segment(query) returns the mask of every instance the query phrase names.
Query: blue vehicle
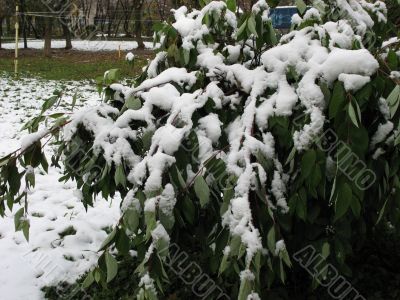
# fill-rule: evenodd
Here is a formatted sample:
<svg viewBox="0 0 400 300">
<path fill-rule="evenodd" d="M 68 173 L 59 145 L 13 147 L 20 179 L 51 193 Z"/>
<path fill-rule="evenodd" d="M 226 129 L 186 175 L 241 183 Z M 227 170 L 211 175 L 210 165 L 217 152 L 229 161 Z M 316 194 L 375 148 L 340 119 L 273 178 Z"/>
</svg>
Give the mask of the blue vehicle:
<svg viewBox="0 0 400 300">
<path fill-rule="evenodd" d="M 292 16 L 298 12 L 297 7 L 295 6 L 287 6 L 285 7 L 277 7 L 273 9 L 271 9 L 270 15 L 274 29 L 290 29 L 292 22 L 291 23 Z"/>
</svg>

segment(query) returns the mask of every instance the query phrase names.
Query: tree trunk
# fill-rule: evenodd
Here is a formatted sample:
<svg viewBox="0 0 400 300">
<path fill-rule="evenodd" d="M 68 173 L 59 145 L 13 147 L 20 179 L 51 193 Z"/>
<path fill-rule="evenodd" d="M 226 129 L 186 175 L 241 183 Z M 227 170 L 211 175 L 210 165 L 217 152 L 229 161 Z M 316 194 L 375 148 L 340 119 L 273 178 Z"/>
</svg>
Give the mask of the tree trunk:
<svg viewBox="0 0 400 300">
<path fill-rule="evenodd" d="M 33 23 L 34 18 L 33 20 L 33 18 L 30 18 L 28 19 L 30 27 L 33 32 L 34 35 L 36 39 L 40 39 L 41 38 Z"/>
<path fill-rule="evenodd" d="M 26 23 L 25 9 L 25 5 L 24 0 L 20 0 L 21 5 L 22 23 L 22 30 L 24 45 L 24 49 L 28 49 L 27 38 L 26 25 L 27 21 Z"/>
<path fill-rule="evenodd" d="M 2 41 L 3 27 L 2 29 L 3 24 L 3 20 L 1 17 L 0 22 L 0 49 L 2 49 Z"/>
<path fill-rule="evenodd" d="M 52 22 L 51 18 L 45 18 L 45 24 L 44 41 L 45 39 L 44 48 L 44 55 L 47 57 L 51 57 L 52 53 L 51 52 L 51 47 L 52 29 Z"/>
<path fill-rule="evenodd" d="M 61 24 L 62 28 L 66 43 L 65 49 L 68 50 L 72 49 L 72 47 L 71 32 L 69 27 L 68 24 L 67 26 L 68 22 L 66 18 L 64 18 L 61 20 Z"/>
<path fill-rule="evenodd" d="M 129 26 L 130 16 L 128 14 L 124 14 L 124 23 L 123 27 L 125 34 L 126 37 L 130 37 L 131 35 L 129 30 Z"/>
<path fill-rule="evenodd" d="M 135 14 L 135 34 L 136 40 L 138 44 L 138 49 L 144 49 L 145 47 L 142 36 L 142 30 L 143 24 L 142 20 L 143 12 L 143 7 L 144 1 L 140 1 L 142 2 L 136 7 Z"/>
<path fill-rule="evenodd" d="M 6 17 L 6 33 L 8 36 L 12 35 L 11 22 L 11 21 L 10 17 Z"/>
</svg>

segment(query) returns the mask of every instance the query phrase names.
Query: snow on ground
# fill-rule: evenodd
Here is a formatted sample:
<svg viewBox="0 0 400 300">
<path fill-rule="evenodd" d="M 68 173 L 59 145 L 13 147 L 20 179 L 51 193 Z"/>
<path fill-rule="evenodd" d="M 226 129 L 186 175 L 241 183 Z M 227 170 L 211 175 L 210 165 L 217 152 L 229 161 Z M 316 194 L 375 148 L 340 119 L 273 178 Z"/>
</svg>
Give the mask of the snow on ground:
<svg viewBox="0 0 400 300">
<path fill-rule="evenodd" d="M 21 232 L 15 233 L 14 227 L 13 213 L 8 211 L 5 219 L 0 218 L 0 295 L 1 300 L 43 299 L 43 294 L 40 290 L 43 286 L 62 281 L 73 281 L 97 262 L 97 251 L 108 234 L 103 230 L 113 225 L 119 217 L 119 206 L 120 200 L 116 199 L 111 203 L 98 199 L 94 207 L 86 212 L 83 206 L 74 195 L 75 187 L 72 182 L 66 184 L 58 182 L 60 174 L 58 169 L 50 168 L 49 175 L 37 174 L 36 186 L 29 196 L 29 217 L 31 224 L 29 244 Z M 0 76 L 0 157 L 20 147 L 20 139 L 25 133 L 19 131 L 23 123 L 33 116 L 37 115 L 44 99 L 52 95 L 54 90 L 63 88 L 65 95 L 63 99 L 70 104 L 76 91 L 79 98 L 89 100 L 79 105 L 94 105 L 98 100 L 99 96 L 94 87 L 85 82 L 66 82 L 44 81 L 32 78 L 15 81 L 13 79 Z M 74 230 L 76 234 L 63 236 Z M 58 107 L 57 111 L 62 111 L 62 107 Z"/>
<path fill-rule="evenodd" d="M 97 40 L 76 40 L 72 41 L 73 49 L 81 51 L 117 51 L 120 46 L 122 51 L 127 51 L 138 48 L 138 43 L 135 41 L 112 41 L 100 40 L 100 38 Z M 35 49 L 44 49 L 44 40 L 28 40 L 28 48 Z M 61 48 L 65 48 L 65 40 L 52 40 L 52 48 L 57 49 Z M 1 46 L 5 49 L 15 49 L 15 43 L 6 43 Z M 153 49 L 153 42 L 144 42 L 146 49 Z M 19 45 L 19 49 L 23 47 L 22 40 Z"/>
</svg>

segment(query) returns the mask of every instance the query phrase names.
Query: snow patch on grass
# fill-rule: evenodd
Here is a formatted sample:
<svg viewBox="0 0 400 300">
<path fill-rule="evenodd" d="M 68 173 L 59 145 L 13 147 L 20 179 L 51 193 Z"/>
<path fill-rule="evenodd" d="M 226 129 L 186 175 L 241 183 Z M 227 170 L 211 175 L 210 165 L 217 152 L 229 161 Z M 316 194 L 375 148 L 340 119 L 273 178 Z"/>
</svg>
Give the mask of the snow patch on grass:
<svg viewBox="0 0 400 300">
<path fill-rule="evenodd" d="M 30 193 L 29 198 L 30 240 L 28 244 L 21 232 L 15 232 L 13 214 L 7 210 L 5 219 L 0 218 L 0 273 L 0 293 L 3 299 L 11 300 L 30 299 L 43 299 L 42 287 L 62 281 L 73 282 L 88 269 L 97 263 L 98 256 L 97 251 L 107 235 L 106 229 L 113 225 L 120 216 L 119 204 L 121 199 L 115 199 L 111 204 L 100 199 L 86 212 L 81 201 L 75 191 L 75 184 L 71 182 L 65 184 L 57 181 L 62 176 L 57 169 L 51 167 L 48 174 L 44 175 L 36 174 L 36 186 Z M 67 82 L 45 81 L 33 78 L 17 80 L 6 77 L 0 77 L 0 157 L 19 148 L 21 139 L 26 133 L 20 131 L 21 125 L 40 112 L 43 101 L 52 95 L 55 89 L 64 90 L 63 101 L 56 111 L 68 111 L 69 107 L 63 107 L 64 103 L 72 103 L 72 98 L 76 92 L 79 99 L 88 99 L 83 103 L 78 101 L 78 106 L 90 106 L 98 104 L 99 96 L 95 88 L 87 82 Z M 53 151 L 50 146 L 48 152 Z"/>
</svg>

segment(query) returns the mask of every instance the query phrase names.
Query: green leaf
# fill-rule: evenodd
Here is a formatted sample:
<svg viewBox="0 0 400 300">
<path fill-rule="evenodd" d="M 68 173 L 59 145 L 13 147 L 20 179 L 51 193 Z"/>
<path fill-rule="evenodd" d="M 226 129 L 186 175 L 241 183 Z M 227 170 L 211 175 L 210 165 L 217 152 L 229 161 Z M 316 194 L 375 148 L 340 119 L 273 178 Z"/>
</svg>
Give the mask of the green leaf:
<svg viewBox="0 0 400 300">
<path fill-rule="evenodd" d="M 361 125 L 362 122 L 362 119 L 361 110 L 359 105 L 356 99 L 353 96 L 352 100 L 353 99 L 352 103 L 356 110 L 357 116 L 357 118 Z"/>
<path fill-rule="evenodd" d="M 338 194 L 336 199 L 335 208 L 335 216 L 334 220 L 336 221 L 338 220 L 345 215 L 349 208 L 352 201 L 352 190 L 349 184 L 345 183 L 339 187 Z"/>
<path fill-rule="evenodd" d="M 143 147 L 145 151 L 148 151 L 150 149 L 153 135 L 154 135 L 154 131 L 147 131 L 143 134 L 142 139 Z"/>
<path fill-rule="evenodd" d="M 287 250 L 286 249 L 282 251 L 281 251 L 279 255 L 280 255 L 281 258 L 289 268 L 290 266 L 291 268 L 292 264 Z"/>
<path fill-rule="evenodd" d="M 29 172 L 31 173 L 26 174 L 25 179 L 26 177 L 26 181 L 29 186 L 34 187 L 35 185 L 35 173 L 33 172 Z"/>
<path fill-rule="evenodd" d="M 42 113 L 43 113 L 49 109 L 56 104 L 59 98 L 59 96 L 53 96 L 51 97 L 45 101 L 43 105 L 42 106 Z"/>
<path fill-rule="evenodd" d="M 222 259 L 221 262 L 218 273 L 219 275 L 223 273 L 226 269 L 228 266 L 228 261 L 229 255 L 227 255 L 225 254 Z"/>
<path fill-rule="evenodd" d="M 273 226 L 269 231 L 267 235 L 267 242 L 268 248 L 270 251 L 270 252 L 274 254 L 275 252 L 276 242 L 275 233 L 275 229 Z"/>
<path fill-rule="evenodd" d="M 344 107 L 345 99 L 345 90 L 342 82 L 338 81 L 335 85 L 333 91 L 331 99 L 329 105 L 329 118 L 331 119 L 335 118 L 339 111 Z"/>
<path fill-rule="evenodd" d="M 195 214 L 196 212 L 195 207 L 192 201 L 189 197 L 185 196 L 182 203 L 182 207 L 183 211 L 182 212 L 186 220 L 191 224 L 193 224 L 195 219 Z"/>
<path fill-rule="evenodd" d="M 343 264 L 345 260 L 345 248 L 341 239 L 337 238 L 338 239 L 335 239 L 334 247 L 337 261 L 341 264 Z"/>
<path fill-rule="evenodd" d="M 117 249 L 119 254 L 126 255 L 128 254 L 131 247 L 131 242 L 124 230 L 123 230 L 118 231 L 118 232 L 116 240 L 115 245 Z"/>
<path fill-rule="evenodd" d="M 246 300 L 249 294 L 251 293 L 252 289 L 252 281 L 251 281 L 247 278 L 243 278 L 241 281 L 238 298 L 238 300 Z"/>
<path fill-rule="evenodd" d="M 379 212 L 379 214 L 378 218 L 376 222 L 376 226 L 379 223 L 384 215 L 386 208 L 389 198 L 387 198 L 383 206 Z"/>
<path fill-rule="evenodd" d="M 317 10 L 322 14 L 320 15 L 325 14 L 326 8 L 327 5 L 322 1 L 313 1 L 313 7 L 317 9 Z"/>
<path fill-rule="evenodd" d="M 185 65 L 188 65 L 190 61 L 190 53 L 191 51 L 187 49 L 183 48 L 183 52 L 184 62 Z"/>
<path fill-rule="evenodd" d="M 171 180 L 177 188 L 186 189 L 186 183 L 181 173 L 176 165 L 176 163 L 172 168 L 170 174 Z"/>
<path fill-rule="evenodd" d="M 315 151 L 311 149 L 312 150 L 308 150 L 303 156 L 301 163 L 301 170 L 303 178 L 306 178 L 311 175 L 312 170 L 313 170 L 316 163 L 316 153 Z"/>
<path fill-rule="evenodd" d="M 352 199 L 351 204 L 351 208 L 353 213 L 356 218 L 359 218 L 360 216 L 361 209 L 361 205 L 358 199 L 356 198 L 358 197 L 353 196 Z"/>
<path fill-rule="evenodd" d="M 23 214 L 24 216 L 24 208 L 20 208 L 16 213 L 14 216 L 15 231 L 18 231 L 22 229 L 22 225 L 21 225 Z"/>
<path fill-rule="evenodd" d="M 9 193 L 6 198 L 7 198 L 7 205 L 10 211 L 12 211 L 14 204 L 14 199 Z M 2 196 L 0 199 L 0 203 L 4 201 L 4 199 Z M 4 218 L 3 212 L 0 214 L 2 218 L 3 216 Z"/>
<path fill-rule="evenodd" d="M 77 93 L 76 91 L 72 99 L 71 111 L 72 110 L 73 110 L 76 104 L 77 100 Z"/>
<path fill-rule="evenodd" d="M 122 164 L 118 166 L 115 173 L 115 182 L 116 186 L 121 186 L 126 187 L 127 181 L 126 183 L 126 178 L 124 166 Z"/>
<path fill-rule="evenodd" d="M 398 60 L 396 52 L 391 49 L 390 49 L 388 53 L 387 59 L 388 63 L 389 66 L 391 70 L 397 70 L 398 66 Z"/>
<path fill-rule="evenodd" d="M 226 3 L 227 3 L 227 7 L 230 11 L 235 12 L 236 12 L 237 8 L 236 0 L 227 0 Z"/>
<path fill-rule="evenodd" d="M 142 107 L 142 103 L 141 100 L 135 97 L 130 97 L 126 100 L 125 105 L 127 109 L 138 110 Z"/>
<path fill-rule="evenodd" d="M 156 291 L 154 291 L 150 289 L 149 289 L 145 291 L 146 297 L 147 300 L 157 300 L 158 298 L 155 292 Z"/>
<path fill-rule="evenodd" d="M 256 28 L 256 22 L 254 17 L 253 15 L 249 17 L 247 23 L 247 27 L 252 34 L 254 34 L 255 37 L 258 37 L 258 34 Z"/>
<path fill-rule="evenodd" d="M 307 194 L 304 188 L 302 188 L 297 196 L 296 209 L 297 216 L 304 221 L 306 220 L 307 216 Z"/>
<path fill-rule="evenodd" d="M 42 153 L 42 157 L 40 162 L 44 171 L 47 173 L 48 173 L 48 169 L 49 165 L 47 161 L 46 157 L 44 153 Z"/>
<path fill-rule="evenodd" d="M 245 32 L 247 27 L 247 19 L 246 22 L 245 20 L 239 28 L 237 32 L 237 36 L 238 40 L 242 40 L 243 39 L 242 34 L 243 36 Z"/>
<path fill-rule="evenodd" d="M 202 23 L 203 24 L 205 24 L 208 28 L 211 24 L 210 17 L 210 14 L 208 13 L 206 13 L 203 18 Z"/>
<path fill-rule="evenodd" d="M 297 148 L 293 147 L 285 163 L 285 166 L 289 164 L 294 158 L 296 154 L 296 149 Z"/>
<path fill-rule="evenodd" d="M 203 209 L 209 202 L 210 198 L 210 191 L 208 186 L 203 176 L 199 175 L 195 180 L 194 185 L 195 192 L 200 201 L 200 204 Z"/>
<path fill-rule="evenodd" d="M 327 258 L 330 254 L 330 244 L 327 242 L 325 242 L 322 247 L 322 249 L 321 253 L 324 258 L 327 259 Z"/>
<path fill-rule="evenodd" d="M 348 106 L 348 114 L 350 118 L 350 119 L 354 125 L 358 128 L 359 126 L 359 121 L 357 119 L 356 113 L 352 103 L 350 102 Z"/>
<path fill-rule="evenodd" d="M 296 5 L 298 10 L 301 16 L 302 15 L 303 15 L 307 9 L 307 5 L 305 4 L 303 0 L 296 0 Z"/>
<path fill-rule="evenodd" d="M 48 117 L 52 118 L 53 119 L 57 119 L 64 116 L 66 114 L 62 113 L 56 113 L 48 115 Z"/>
<path fill-rule="evenodd" d="M 230 202 L 233 198 L 235 194 L 234 187 L 230 181 L 228 181 L 227 185 L 224 190 L 223 195 L 223 202 L 220 208 L 220 215 L 222 216 L 225 214 L 229 207 Z"/>
<path fill-rule="evenodd" d="M 282 261 L 281 259 L 279 262 L 280 269 L 279 267 L 279 272 L 280 278 L 283 284 L 284 282 L 285 284 L 286 279 L 286 275 Z"/>
<path fill-rule="evenodd" d="M 0 167 L 2 167 L 8 164 L 11 157 L 10 153 L 9 155 L 8 155 L 4 157 L 0 158 Z"/>
<path fill-rule="evenodd" d="M 156 229 L 157 224 L 155 212 L 151 211 L 145 211 L 145 215 L 146 233 L 146 237 L 147 241 L 151 236 L 151 232 L 152 232 L 155 227 Z"/>
<path fill-rule="evenodd" d="M 397 133 L 395 136 L 394 146 L 396 146 L 400 145 L 400 133 Z"/>
<path fill-rule="evenodd" d="M 392 119 L 394 115 L 395 115 L 398 109 L 400 102 L 400 86 L 398 85 L 397 85 L 390 94 L 387 99 L 387 102 L 390 109 L 390 113 Z"/>
<path fill-rule="evenodd" d="M 173 58 L 174 58 L 176 62 L 179 60 L 179 51 L 178 47 L 174 44 L 172 44 L 168 49 L 167 51 L 168 55 L 168 57 Z"/>
<path fill-rule="evenodd" d="M 30 222 L 28 220 L 24 220 L 22 224 L 22 229 L 24 236 L 29 243 L 29 236 Z"/>
<path fill-rule="evenodd" d="M 278 40 L 276 32 L 273 26 L 271 21 L 269 21 L 268 24 L 268 34 L 269 40 L 271 44 L 271 45 L 275 45 L 278 44 Z"/>
<path fill-rule="evenodd" d="M 99 251 L 103 250 L 107 247 L 113 242 L 114 242 L 115 237 L 117 232 L 117 230 L 115 227 L 113 230 L 107 237 L 100 247 L 100 250 Z"/>
<path fill-rule="evenodd" d="M 114 279 L 118 272 L 118 264 L 116 259 L 107 251 L 105 254 L 105 260 L 107 268 L 107 283 L 113 280 Z"/>
<path fill-rule="evenodd" d="M 111 69 L 105 73 L 104 79 L 105 79 L 107 85 L 111 85 L 109 84 L 116 82 L 120 80 L 120 70 L 118 69 Z"/>
<path fill-rule="evenodd" d="M 136 233 L 139 223 L 139 213 L 133 208 L 129 208 L 125 213 L 123 217 L 123 220 L 126 227 L 127 228 L 132 232 Z"/>
<path fill-rule="evenodd" d="M 200 0 L 199 3 L 200 1 L 200 5 L 202 8 L 207 5 L 210 1 L 211 0 Z"/>
<path fill-rule="evenodd" d="M 85 279 L 82 284 L 82 288 L 86 289 L 92 285 L 94 281 L 94 278 L 92 270 L 91 273 L 90 271 Z"/>
<path fill-rule="evenodd" d="M 241 241 L 241 237 L 237 235 L 233 235 L 230 242 L 230 256 L 237 256 L 239 253 L 240 247 L 242 243 Z"/>
<path fill-rule="evenodd" d="M 173 227 L 175 223 L 175 219 L 173 213 L 169 214 L 164 213 L 162 210 L 159 210 L 158 212 L 160 223 L 164 226 L 166 230 L 171 230 Z"/>
<path fill-rule="evenodd" d="M 168 255 L 169 253 L 169 241 L 163 238 L 159 238 L 156 242 L 156 246 L 155 246 L 160 257 L 164 257 Z"/>
<path fill-rule="evenodd" d="M 94 272 L 94 278 L 97 283 L 99 283 L 101 279 L 101 273 L 99 269 L 96 269 Z"/>
</svg>

